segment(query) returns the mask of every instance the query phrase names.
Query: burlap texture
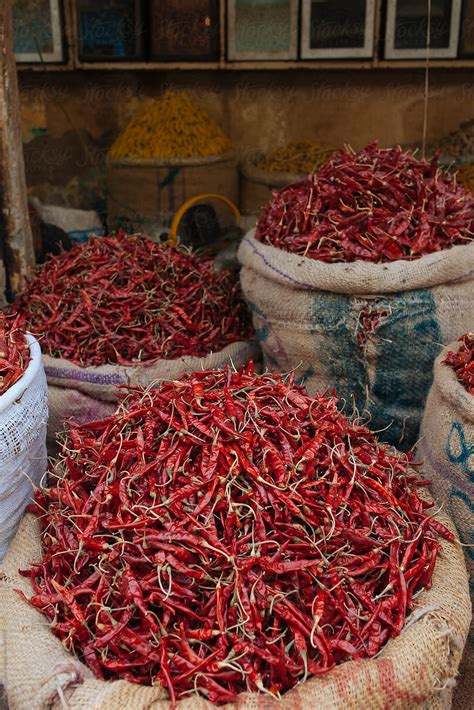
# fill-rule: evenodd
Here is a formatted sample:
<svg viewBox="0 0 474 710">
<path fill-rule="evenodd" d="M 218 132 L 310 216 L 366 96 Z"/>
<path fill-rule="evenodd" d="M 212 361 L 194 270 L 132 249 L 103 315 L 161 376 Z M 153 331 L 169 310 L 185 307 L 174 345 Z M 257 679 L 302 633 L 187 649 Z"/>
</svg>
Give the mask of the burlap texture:
<svg viewBox="0 0 474 710">
<path fill-rule="evenodd" d="M 423 468 L 425 477 L 432 482 L 437 501 L 445 506 L 456 525 L 461 541 L 466 545 L 472 545 L 474 541 L 474 511 L 473 507 L 474 473 L 474 395 L 470 395 L 459 382 L 453 369 L 442 363 L 449 351 L 458 351 L 460 342 L 454 342 L 444 348 L 435 362 L 433 383 L 428 396 L 421 426 L 418 453 L 419 458 L 423 460 Z M 455 693 L 455 708 L 461 710 L 471 708 L 474 702 L 474 631 L 472 625 L 464 654 L 461 671 L 461 681 Z M 471 587 L 471 597 L 474 593 L 474 548 L 464 547 Z"/>
<path fill-rule="evenodd" d="M 64 428 L 64 421 L 71 418 L 78 423 L 82 423 L 107 416 L 115 410 L 117 387 L 121 385 L 146 387 L 155 382 L 173 380 L 185 373 L 199 370 L 220 368 L 232 363 L 236 368 L 246 364 L 251 358 L 257 358 L 259 353 L 257 344 L 253 341 L 246 342 L 240 341 L 231 344 L 219 351 L 203 357 L 182 357 L 171 360 L 159 360 L 150 365 L 146 364 L 128 367 L 117 365 L 107 365 L 83 368 L 66 360 L 43 355 L 44 366 L 48 383 L 50 402 L 50 418 L 48 424 L 48 443 L 52 444 L 55 440 L 56 434 Z"/>
<path fill-rule="evenodd" d="M 277 703 L 267 696 L 258 694 L 242 694 L 237 703 L 224 705 L 224 710 L 277 710 L 283 707 L 289 710 L 413 710 L 446 710 L 451 707 L 451 696 L 462 651 L 467 635 L 471 613 L 466 570 L 462 551 L 458 544 L 445 543 L 435 569 L 432 588 L 418 596 L 417 606 L 400 636 L 390 641 L 376 659 L 346 662 L 324 676 L 314 677 L 286 694 L 282 703 Z M 24 519 L 6 557 L 0 567 L 0 610 L 3 633 L 3 641 L 0 680 L 6 688 L 10 710 L 43 710 L 61 707 L 59 696 L 64 696 L 69 710 L 170 710 L 171 706 L 163 689 L 138 686 L 125 681 L 107 682 L 93 678 L 91 671 L 64 650 L 60 642 L 50 632 L 44 617 L 35 609 L 27 605 L 14 590 L 21 589 L 28 595 L 32 592 L 30 582 L 17 573 L 41 557 L 38 521 L 29 513 Z M 216 706 L 203 699 L 195 697 L 178 702 L 178 710 L 210 710 Z M 438 519 L 452 529 L 453 525 L 445 515 L 438 515 Z"/>
<path fill-rule="evenodd" d="M 297 375 L 310 392 L 335 388 L 351 412 L 354 405 L 359 412 L 369 412 L 369 428 L 383 432 L 383 439 L 406 451 L 416 442 L 424 404 L 431 384 L 433 363 L 442 346 L 469 329 L 474 329 L 474 244 L 458 246 L 411 261 L 398 261 L 382 264 L 361 262 L 329 264 L 285 252 L 257 241 L 252 230 L 243 240 L 239 249 L 242 289 L 253 314 L 254 324 L 263 352 L 265 366 L 274 372 L 297 368 Z"/>
<path fill-rule="evenodd" d="M 125 226 L 128 230 L 149 231 L 162 230 L 163 225 L 170 221 L 177 209 L 188 200 L 199 195 L 212 193 L 225 196 L 237 205 L 239 204 L 239 174 L 236 154 L 231 151 L 223 154 L 197 158 L 156 160 L 152 159 L 120 159 L 107 161 L 107 179 L 108 193 L 107 208 L 109 229 Z"/>
</svg>

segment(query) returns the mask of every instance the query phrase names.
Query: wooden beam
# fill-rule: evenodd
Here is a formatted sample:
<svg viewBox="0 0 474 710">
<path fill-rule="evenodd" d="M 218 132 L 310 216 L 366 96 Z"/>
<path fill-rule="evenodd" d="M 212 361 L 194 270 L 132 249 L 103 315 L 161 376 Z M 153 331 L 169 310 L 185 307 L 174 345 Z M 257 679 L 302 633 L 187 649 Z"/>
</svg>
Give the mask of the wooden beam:
<svg viewBox="0 0 474 710">
<path fill-rule="evenodd" d="M 2 157 L 1 173 L 3 188 L 3 211 L 6 230 L 3 248 L 7 277 L 7 285 L 12 297 L 21 290 L 28 268 L 34 264 L 34 255 L 32 234 L 29 221 L 26 183 L 24 166 L 18 86 L 13 43 L 13 29 L 11 4 L 10 0 L 0 0 L 0 153 Z"/>
</svg>

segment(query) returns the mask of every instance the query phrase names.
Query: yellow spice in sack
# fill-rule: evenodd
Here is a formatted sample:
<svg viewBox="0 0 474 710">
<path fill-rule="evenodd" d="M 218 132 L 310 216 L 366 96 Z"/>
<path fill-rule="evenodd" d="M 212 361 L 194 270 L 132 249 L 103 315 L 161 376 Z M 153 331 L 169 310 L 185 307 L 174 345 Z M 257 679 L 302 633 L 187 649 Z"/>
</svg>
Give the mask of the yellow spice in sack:
<svg viewBox="0 0 474 710">
<path fill-rule="evenodd" d="M 460 184 L 468 189 L 474 193 L 474 163 L 471 163 L 461 166 L 457 172 L 457 179 Z"/>
<path fill-rule="evenodd" d="M 173 159 L 203 157 L 221 154 L 233 149 L 233 144 L 211 117 L 195 103 L 187 93 L 167 90 L 162 97 L 155 101 L 135 117 L 115 142 L 109 151 L 109 158 Z"/>
<path fill-rule="evenodd" d="M 336 149 L 324 143 L 305 141 L 300 142 L 291 142 L 284 146 L 261 158 L 256 162 L 256 166 L 263 170 L 273 172 L 287 172 L 297 174 L 305 174 L 317 171 L 326 161 Z"/>
</svg>

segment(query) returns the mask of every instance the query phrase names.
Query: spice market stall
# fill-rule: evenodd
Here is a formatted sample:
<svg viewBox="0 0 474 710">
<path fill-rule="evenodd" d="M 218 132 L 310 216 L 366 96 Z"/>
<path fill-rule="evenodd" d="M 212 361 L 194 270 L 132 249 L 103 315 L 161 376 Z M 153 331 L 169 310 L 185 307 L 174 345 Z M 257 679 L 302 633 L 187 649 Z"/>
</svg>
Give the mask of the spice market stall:
<svg viewBox="0 0 474 710">
<path fill-rule="evenodd" d="M 7 710 L 151 710 L 274 709 L 468 710 L 472 694 L 471 508 L 474 287 L 474 195 L 471 189 L 473 100 L 469 35 L 460 28 L 461 2 L 416 4 L 408 13 L 390 0 L 321 3 L 280 0 L 123 2 L 0 0 L 0 154 L 3 202 L 0 243 L 0 678 Z M 33 204 L 50 241 L 32 245 Z"/>
</svg>

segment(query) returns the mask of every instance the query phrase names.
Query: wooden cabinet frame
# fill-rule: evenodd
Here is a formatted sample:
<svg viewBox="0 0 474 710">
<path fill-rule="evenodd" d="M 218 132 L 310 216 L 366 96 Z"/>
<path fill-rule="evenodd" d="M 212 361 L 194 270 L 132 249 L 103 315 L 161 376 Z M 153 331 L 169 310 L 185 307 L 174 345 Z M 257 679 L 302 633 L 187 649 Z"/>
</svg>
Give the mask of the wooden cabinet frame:
<svg viewBox="0 0 474 710">
<path fill-rule="evenodd" d="M 400 60 L 386 59 L 378 56 L 379 37 L 385 34 L 382 13 L 384 0 L 375 0 L 375 15 L 374 56 L 370 58 L 321 58 L 293 60 L 270 60 L 266 59 L 256 60 L 234 61 L 226 58 L 226 28 L 228 0 L 220 0 L 220 58 L 216 61 L 200 61 L 178 62 L 146 61 L 80 62 L 77 50 L 75 0 L 63 0 L 67 61 L 63 63 L 34 64 L 17 64 L 18 71 L 45 71 L 49 72 L 78 70 L 109 71 L 171 71 L 175 70 L 196 71 L 236 71 L 249 70 L 253 71 L 270 70 L 286 71 L 301 70 L 320 70 L 331 71 L 335 70 L 408 69 L 425 68 L 425 60 L 420 58 Z M 474 68 L 474 58 L 438 59 L 430 56 L 431 69 L 449 69 L 454 70 Z"/>
<path fill-rule="evenodd" d="M 385 51 L 384 55 L 386 60 L 407 59 L 426 59 L 426 48 L 395 48 L 395 41 L 396 17 L 397 0 L 387 0 L 387 13 L 385 31 Z M 458 46 L 461 14 L 461 0 L 451 0 L 452 4 L 451 8 L 450 27 L 449 46 L 446 48 L 430 48 L 429 53 L 430 59 L 443 59 L 456 58 L 458 50 Z"/>
<path fill-rule="evenodd" d="M 303 59 L 314 59 L 369 58 L 373 57 L 374 49 L 375 25 L 376 13 L 376 0 L 365 0 L 366 14 L 365 13 L 364 44 L 362 47 L 330 48 L 311 48 L 310 44 L 311 22 L 311 0 L 302 0 L 302 4 L 300 54 Z"/>
<path fill-rule="evenodd" d="M 52 40 L 53 48 L 51 52 L 43 52 L 40 57 L 38 52 L 26 53 L 18 53 L 14 55 L 18 63 L 43 62 L 47 63 L 54 62 L 64 62 L 64 56 L 62 22 L 62 10 L 60 0 L 49 0 L 49 7 L 51 18 Z"/>
<path fill-rule="evenodd" d="M 289 51 L 263 52 L 259 51 L 249 52 L 238 51 L 236 47 L 236 4 L 238 0 L 228 0 L 227 5 L 227 21 L 226 25 L 227 45 L 227 56 L 230 61 L 261 60 L 271 61 L 278 60 L 296 60 L 297 56 L 298 18 L 298 0 L 289 0 L 290 19 L 289 36 Z"/>
</svg>

